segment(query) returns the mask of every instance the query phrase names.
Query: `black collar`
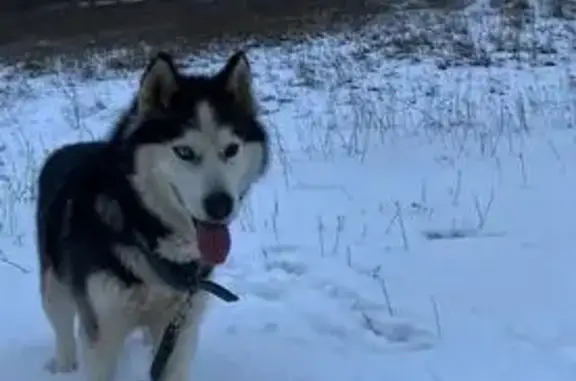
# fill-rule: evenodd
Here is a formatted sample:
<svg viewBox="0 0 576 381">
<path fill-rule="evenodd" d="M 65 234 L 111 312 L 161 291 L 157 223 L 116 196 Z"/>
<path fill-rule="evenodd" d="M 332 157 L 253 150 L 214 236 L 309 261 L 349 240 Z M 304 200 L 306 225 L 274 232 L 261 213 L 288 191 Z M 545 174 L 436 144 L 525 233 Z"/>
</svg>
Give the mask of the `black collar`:
<svg viewBox="0 0 576 381">
<path fill-rule="evenodd" d="M 233 293 L 222 286 L 208 279 L 213 271 L 213 266 L 202 265 L 196 261 L 192 261 L 184 263 L 178 263 L 164 258 L 153 252 L 145 247 L 141 248 L 148 262 L 159 278 L 172 288 L 181 291 L 187 291 L 191 294 L 200 289 L 210 293 L 223 300 L 229 302 L 237 301 L 239 298 Z"/>
</svg>

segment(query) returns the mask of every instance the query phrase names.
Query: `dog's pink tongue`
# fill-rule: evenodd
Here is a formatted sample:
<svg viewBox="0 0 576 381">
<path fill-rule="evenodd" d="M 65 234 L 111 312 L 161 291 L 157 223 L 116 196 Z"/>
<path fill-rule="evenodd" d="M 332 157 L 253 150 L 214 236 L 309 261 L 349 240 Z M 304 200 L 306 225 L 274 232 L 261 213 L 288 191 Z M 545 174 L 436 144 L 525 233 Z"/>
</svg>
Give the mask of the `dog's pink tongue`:
<svg viewBox="0 0 576 381">
<path fill-rule="evenodd" d="M 230 251 L 231 243 L 230 233 L 228 227 L 224 225 L 218 226 L 207 226 L 199 222 L 196 227 L 197 231 L 198 245 L 199 249 L 204 260 L 212 264 L 221 264 L 225 262 Z"/>
</svg>

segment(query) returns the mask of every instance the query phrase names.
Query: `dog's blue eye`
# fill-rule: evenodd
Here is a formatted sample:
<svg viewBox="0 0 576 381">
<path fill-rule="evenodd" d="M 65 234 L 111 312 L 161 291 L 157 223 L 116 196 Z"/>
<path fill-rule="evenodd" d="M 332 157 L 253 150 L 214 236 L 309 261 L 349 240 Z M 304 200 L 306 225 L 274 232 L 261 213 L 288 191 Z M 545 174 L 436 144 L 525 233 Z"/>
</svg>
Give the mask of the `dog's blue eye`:
<svg viewBox="0 0 576 381">
<path fill-rule="evenodd" d="M 177 146 L 173 147 L 173 149 L 174 153 L 181 159 L 187 161 L 195 163 L 199 162 L 200 158 L 194 151 L 193 149 L 187 146 Z"/>
<path fill-rule="evenodd" d="M 237 155 L 239 148 L 238 144 L 237 144 L 234 143 L 227 146 L 224 151 L 224 157 L 227 159 L 229 159 Z"/>
</svg>

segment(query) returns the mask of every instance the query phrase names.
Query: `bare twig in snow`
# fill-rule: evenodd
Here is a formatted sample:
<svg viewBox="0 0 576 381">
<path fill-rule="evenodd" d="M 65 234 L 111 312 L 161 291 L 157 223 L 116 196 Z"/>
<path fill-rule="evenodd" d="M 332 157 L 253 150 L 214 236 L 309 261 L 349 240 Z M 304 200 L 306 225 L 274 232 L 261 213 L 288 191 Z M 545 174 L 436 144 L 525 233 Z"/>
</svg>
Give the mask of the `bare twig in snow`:
<svg viewBox="0 0 576 381">
<path fill-rule="evenodd" d="M 490 197 L 486 205 L 482 208 L 479 198 L 476 196 L 474 200 L 475 204 L 475 207 L 478 219 L 477 230 L 482 230 L 484 227 L 489 213 L 494 200 L 494 190 L 492 189 L 490 193 Z"/>
<path fill-rule="evenodd" d="M 0 251 L 0 263 L 3 263 L 8 265 L 16 269 L 25 274 L 26 274 L 30 273 L 30 269 L 23 266 L 11 260 L 6 256 L 4 252 Z"/>
<path fill-rule="evenodd" d="M 524 157 L 525 156 L 521 153 L 519 153 L 518 156 L 520 163 L 522 178 L 523 182 L 523 186 L 525 187 L 529 184 L 528 183 L 526 168 Z"/>
<path fill-rule="evenodd" d="M 317 224 L 318 234 L 320 249 L 320 253 L 321 257 L 325 257 L 325 244 L 324 240 L 325 226 L 323 221 L 321 217 L 319 216 L 318 215 Z"/>
<path fill-rule="evenodd" d="M 409 244 L 408 239 L 402 214 L 402 209 L 400 204 L 397 200 L 395 203 L 396 213 L 401 231 L 402 238 L 404 250 L 407 251 L 409 250 Z"/>
<path fill-rule="evenodd" d="M 433 310 L 436 328 L 437 337 L 442 340 L 442 329 L 440 321 L 440 317 L 438 305 L 434 297 L 432 296 L 430 297 Z"/>
</svg>

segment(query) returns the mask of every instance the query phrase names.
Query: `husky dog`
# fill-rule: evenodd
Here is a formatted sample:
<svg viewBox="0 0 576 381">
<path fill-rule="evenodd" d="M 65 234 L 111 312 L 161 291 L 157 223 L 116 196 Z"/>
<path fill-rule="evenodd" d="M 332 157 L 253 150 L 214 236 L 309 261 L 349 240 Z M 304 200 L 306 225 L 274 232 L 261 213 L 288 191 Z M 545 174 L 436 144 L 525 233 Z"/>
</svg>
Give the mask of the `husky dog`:
<svg viewBox="0 0 576 381">
<path fill-rule="evenodd" d="M 197 344 L 200 320 L 209 296 L 204 290 L 190 291 L 199 279 L 209 279 L 215 266 L 225 261 L 230 245 L 228 225 L 235 217 L 250 188 L 266 172 L 269 151 L 267 134 L 258 117 L 252 90 L 251 70 L 246 56 L 242 51 L 233 55 L 219 72 L 211 76 L 195 76 L 181 73 L 168 53 L 160 52 L 151 60 L 142 76 L 140 87 L 130 108 L 105 140 L 66 145 L 53 152 L 46 160 L 39 176 L 39 196 L 36 217 L 43 308 L 55 334 L 55 356 L 46 366 L 52 372 L 69 372 L 78 368 L 74 324 L 78 315 L 80 352 L 88 381 L 112 381 L 117 360 L 127 335 L 136 328 L 145 328 L 156 350 L 169 323 L 178 315 L 182 321 L 161 381 L 188 381 L 190 364 Z"/>
</svg>

